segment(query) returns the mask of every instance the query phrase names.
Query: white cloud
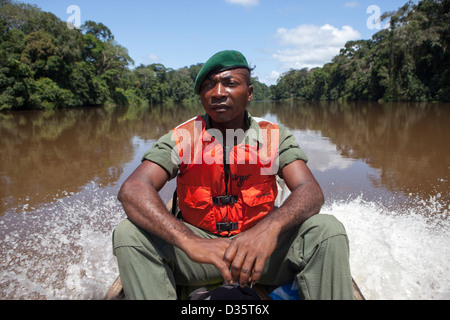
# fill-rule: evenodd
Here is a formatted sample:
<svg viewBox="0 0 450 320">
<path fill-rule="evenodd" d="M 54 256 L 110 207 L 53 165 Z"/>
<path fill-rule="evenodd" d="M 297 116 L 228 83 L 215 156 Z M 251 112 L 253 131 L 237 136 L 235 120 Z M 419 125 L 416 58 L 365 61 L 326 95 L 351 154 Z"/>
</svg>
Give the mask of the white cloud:
<svg viewBox="0 0 450 320">
<path fill-rule="evenodd" d="M 327 24 L 321 27 L 314 25 L 301 25 L 292 29 L 281 28 L 277 30 L 276 38 L 280 46 L 287 48 L 278 50 L 271 56 L 283 63 L 284 69 L 297 68 L 295 69 L 319 67 L 331 61 L 332 58 L 337 55 L 344 46 L 347 41 L 360 39 L 361 36 L 359 32 L 355 30 L 350 26 L 344 26 L 340 29 Z"/>
<path fill-rule="evenodd" d="M 266 82 L 273 84 L 275 84 L 279 78 L 281 74 L 278 72 L 273 70 L 269 76 L 267 78 Z"/>
<path fill-rule="evenodd" d="M 227 3 L 241 5 L 247 7 L 255 6 L 259 4 L 259 0 L 225 0 Z"/>
<path fill-rule="evenodd" d="M 154 54 L 149 54 L 148 57 L 151 61 L 156 61 L 160 60 L 160 57 Z"/>
<path fill-rule="evenodd" d="M 349 2 L 345 2 L 343 5 L 346 7 L 351 8 L 355 8 L 359 6 L 359 5 L 358 1 L 347 1 Z"/>
<path fill-rule="evenodd" d="M 257 79 L 261 82 L 269 86 L 272 85 L 276 84 L 281 74 L 278 72 L 274 70 L 269 74 L 261 74 L 256 72 L 255 75 L 255 76 L 259 78 Z"/>
</svg>

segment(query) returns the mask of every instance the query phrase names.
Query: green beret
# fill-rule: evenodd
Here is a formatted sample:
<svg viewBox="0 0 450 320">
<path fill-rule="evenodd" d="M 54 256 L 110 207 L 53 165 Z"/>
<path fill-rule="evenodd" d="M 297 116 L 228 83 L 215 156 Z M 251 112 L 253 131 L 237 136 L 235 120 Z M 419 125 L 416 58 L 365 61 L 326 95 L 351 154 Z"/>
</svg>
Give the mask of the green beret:
<svg viewBox="0 0 450 320">
<path fill-rule="evenodd" d="M 201 86 L 209 74 L 213 72 L 222 72 L 228 70 L 240 68 L 245 68 L 250 70 L 248 63 L 244 55 L 238 51 L 230 50 L 226 50 L 218 53 L 211 57 L 204 65 L 200 71 L 197 77 L 195 84 L 195 93 L 200 94 Z"/>
</svg>

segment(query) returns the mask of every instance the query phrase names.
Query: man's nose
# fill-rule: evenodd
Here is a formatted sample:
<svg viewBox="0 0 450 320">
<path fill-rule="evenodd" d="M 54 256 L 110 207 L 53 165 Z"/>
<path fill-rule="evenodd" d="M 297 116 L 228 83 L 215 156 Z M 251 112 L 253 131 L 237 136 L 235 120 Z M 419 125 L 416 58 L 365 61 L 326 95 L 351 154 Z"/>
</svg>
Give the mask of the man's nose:
<svg viewBox="0 0 450 320">
<path fill-rule="evenodd" d="M 222 98 L 224 97 L 226 93 L 225 86 L 223 84 L 219 82 L 213 89 L 213 97 L 216 98 Z"/>
</svg>

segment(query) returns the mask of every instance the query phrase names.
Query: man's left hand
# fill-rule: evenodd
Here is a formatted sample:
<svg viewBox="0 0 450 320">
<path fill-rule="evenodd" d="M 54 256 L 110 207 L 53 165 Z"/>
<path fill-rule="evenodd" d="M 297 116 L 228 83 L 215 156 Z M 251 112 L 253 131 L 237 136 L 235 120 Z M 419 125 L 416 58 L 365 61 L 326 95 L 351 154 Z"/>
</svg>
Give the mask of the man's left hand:
<svg viewBox="0 0 450 320">
<path fill-rule="evenodd" d="M 242 286 L 252 283 L 253 284 L 259 281 L 263 272 L 266 261 L 274 251 L 276 247 L 279 235 L 279 231 L 275 228 L 268 228 L 262 221 L 260 223 L 235 237 L 228 248 L 223 258 L 230 268 L 232 277 L 234 283 L 238 283 Z"/>
</svg>

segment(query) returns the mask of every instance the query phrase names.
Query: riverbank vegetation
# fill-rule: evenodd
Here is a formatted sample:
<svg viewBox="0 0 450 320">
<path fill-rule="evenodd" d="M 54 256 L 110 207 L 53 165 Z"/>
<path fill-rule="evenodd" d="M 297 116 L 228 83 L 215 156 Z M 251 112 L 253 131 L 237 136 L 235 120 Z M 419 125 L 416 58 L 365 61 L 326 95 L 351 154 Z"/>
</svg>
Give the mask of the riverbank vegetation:
<svg viewBox="0 0 450 320">
<path fill-rule="evenodd" d="M 418 101 L 450 101 L 450 0 L 423 0 L 415 4 L 411 0 L 397 11 L 385 13 L 381 18 L 381 25 L 388 23 L 389 27 L 378 32 L 369 40 L 349 41 L 337 56 L 329 63 L 320 68 L 312 69 L 292 70 L 282 75 L 276 86 L 272 87 L 272 98 L 276 100 L 290 99 L 315 100 Z"/>
<path fill-rule="evenodd" d="M 136 67 L 126 48 L 117 43 L 110 29 L 101 23 L 86 21 L 79 30 L 67 28 L 67 24 L 51 13 L 43 11 L 36 6 L 9 0 L 0 0 L 0 110 L 25 109 L 48 109 L 68 107 L 98 105 L 134 105 L 141 106 L 164 103 L 199 101 L 193 90 L 195 79 L 203 64 L 197 64 L 175 70 L 161 64 L 141 65 Z M 375 100 L 398 101 L 450 101 L 450 19 L 449 0 L 423 0 L 416 4 L 409 2 L 397 11 L 384 14 L 383 21 L 390 21 L 390 27 L 380 31 L 370 40 L 350 41 L 332 61 L 321 68 L 296 70 L 291 70 L 281 76 L 276 85 L 269 87 L 253 78 L 255 100 L 283 100 L 290 99 L 313 100 Z"/>
</svg>

